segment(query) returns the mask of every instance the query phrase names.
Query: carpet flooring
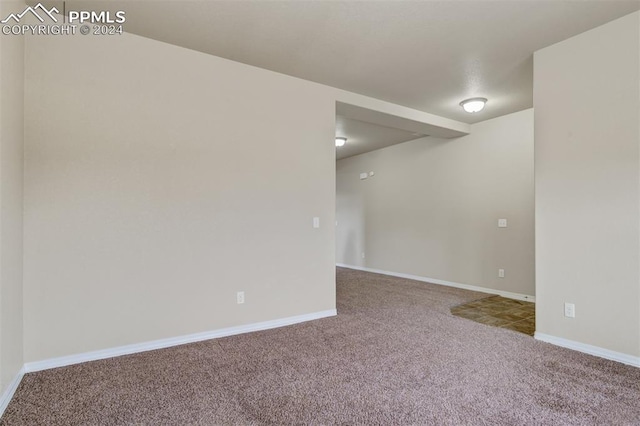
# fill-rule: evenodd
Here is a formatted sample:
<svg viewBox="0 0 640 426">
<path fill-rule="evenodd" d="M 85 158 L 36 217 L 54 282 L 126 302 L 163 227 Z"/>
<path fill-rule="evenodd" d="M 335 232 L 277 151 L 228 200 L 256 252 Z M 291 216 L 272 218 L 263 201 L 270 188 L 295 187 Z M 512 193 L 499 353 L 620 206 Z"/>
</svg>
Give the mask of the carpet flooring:
<svg viewBox="0 0 640 426">
<path fill-rule="evenodd" d="M 293 424 L 336 425 L 640 425 L 640 369 L 550 345 L 509 329 L 488 326 L 452 315 L 449 308 L 487 296 L 485 294 L 339 268 L 337 274 L 338 316 L 291 326 L 27 374 L 0 421 L 0 425 L 288 425 Z"/>
</svg>

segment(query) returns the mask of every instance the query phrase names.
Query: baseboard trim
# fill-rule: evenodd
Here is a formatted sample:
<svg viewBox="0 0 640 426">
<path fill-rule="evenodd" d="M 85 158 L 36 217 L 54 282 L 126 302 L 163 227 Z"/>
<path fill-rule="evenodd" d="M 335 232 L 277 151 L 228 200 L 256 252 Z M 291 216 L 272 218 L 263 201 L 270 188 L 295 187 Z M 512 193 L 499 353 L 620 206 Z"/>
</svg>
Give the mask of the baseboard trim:
<svg viewBox="0 0 640 426">
<path fill-rule="evenodd" d="M 25 370 L 24 365 L 16 375 L 7 388 L 0 397 L 0 418 L 1 418 L 19 385 L 22 379 L 25 374 Z"/>
<path fill-rule="evenodd" d="M 574 350 L 602 358 L 618 362 L 636 367 L 640 367 L 640 357 L 633 356 L 599 347 L 574 341 L 546 334 L 538 332 L 535 332 L 534 337 L 535 339 L 558 346 Z"/>
<path fill-rule="evenodd" d="M 207 340 L 286 326 L 337 315 L 336 309 L 323 311 L 256 323 L 175 337 L 95 351 L 26 363 L 24 367 L 24 372 L 29 373 L 54 368 L 114 357 L 170 347 Z"/>
<path fill-rule="evenodd" d="M 503 297 L 522 301 L 535 302 L 535 297 L 533 296 L 510 292 L 482 287 L 425 277 L 376 269 L 344 264 L 336 264 L 336 266 L 351 269 L 386 275 L 418 281 L 463 289 L 491 294 L 499 295 Z"/>
</svg>

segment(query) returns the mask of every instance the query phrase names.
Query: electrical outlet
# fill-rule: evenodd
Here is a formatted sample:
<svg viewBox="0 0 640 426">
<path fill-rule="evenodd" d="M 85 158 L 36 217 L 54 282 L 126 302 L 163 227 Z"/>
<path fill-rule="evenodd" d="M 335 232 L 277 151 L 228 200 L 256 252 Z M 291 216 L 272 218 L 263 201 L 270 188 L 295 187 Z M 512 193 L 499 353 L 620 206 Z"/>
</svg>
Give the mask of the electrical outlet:
<svg viewBox="0 0 640 426">
<path fill-rule="evenodd" d="M 365 259 L 365 254 L 363 251 L 361 255 L 362 259 Z"/>
<path fill-rule="evenodd" d="M 565 317 L 571 318 L 575 318 L 575 304 L 571 303 L 565 303 L 564 306 L 564 313 Z"/>
<path fill-rule="evenodd" d="M 244 291 L 240 291 L 238 292 L 237 293 L 237 304 L 244 304 L 245 302 L 245 295 Z"/>
<path fill-rule="evenodd" d="M 505 276 L 505 270 L 503 269 L 498 269 L 498 277 L 500 278 L 504 278 Z"/>
</svg>

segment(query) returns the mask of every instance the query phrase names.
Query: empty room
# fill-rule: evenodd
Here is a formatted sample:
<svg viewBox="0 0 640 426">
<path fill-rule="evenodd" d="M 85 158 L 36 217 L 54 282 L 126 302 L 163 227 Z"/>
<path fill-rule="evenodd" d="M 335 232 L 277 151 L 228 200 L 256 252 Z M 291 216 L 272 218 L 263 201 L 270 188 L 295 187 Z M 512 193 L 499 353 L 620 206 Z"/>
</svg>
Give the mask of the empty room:
<svg viewBox="0 0 640 426">
<path fill-rule="evenodd" d="M 0 1 L 0 425 L 287 425 L 640 425 L 640 2 L 636 0 L 319 1 L 22 1 Z"/>
</svg>

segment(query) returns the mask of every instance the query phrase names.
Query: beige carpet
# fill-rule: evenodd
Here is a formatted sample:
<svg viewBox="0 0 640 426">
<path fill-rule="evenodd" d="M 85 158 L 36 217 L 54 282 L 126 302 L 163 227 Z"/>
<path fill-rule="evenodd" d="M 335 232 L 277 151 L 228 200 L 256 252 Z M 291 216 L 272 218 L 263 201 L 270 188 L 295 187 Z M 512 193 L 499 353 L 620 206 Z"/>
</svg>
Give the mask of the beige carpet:
<svg viewBox="0 0 640 426">
<path fill-rule="evenodd" d="M 640 425 L 640 369 L 545 344 L 518 332 L 484 325 L 451 315 L 450 307 L 486 296 L 479 293 L 342 269 L 338 271 L 338 316 L 279 329 L 226 338 L 29 374 L 25 377 L 0 422 L 4 425 L 157 425 L 280 424 L 473 425 Z"/>
</svg>

